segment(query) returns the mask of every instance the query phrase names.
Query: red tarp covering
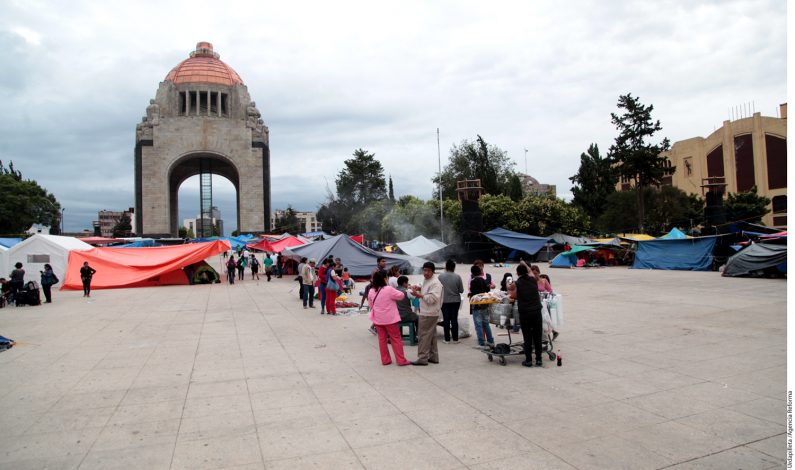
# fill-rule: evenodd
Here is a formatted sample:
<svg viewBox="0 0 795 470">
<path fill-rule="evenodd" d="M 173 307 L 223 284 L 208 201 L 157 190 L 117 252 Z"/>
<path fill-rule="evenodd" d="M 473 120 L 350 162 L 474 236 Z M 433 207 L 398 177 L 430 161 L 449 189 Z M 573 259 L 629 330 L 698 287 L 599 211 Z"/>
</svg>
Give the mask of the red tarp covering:
<svg viewBox="0 0 795 470">
<path fill-rule="evenodd" d="M 360 235 L 350 236 L 350 239 L 362 245 L 364 244 L 364 235 L 362 234 Z"/>
<path fill-rule="evenodd" d="M 112 238 L 100 237 L 85 237 L 81 238 L 78 238 L 78 240 L 91 245 L 104 245 L 114 243 L 125 243 L 125 240 Z"/>
<path fill-rule="evenodd" d="M 272 248 L 273 246 L 273 251 L 280 252 L 286 248 L 304 245 L 305 243 L 296 237 L 290 236 L 277 241 L 271 243 Z"/>
<path fill-rule="evenodd" d="M 69 254 L 69 260 L 66 275 L 61 290 L 82 290 L 82 284 L 79 271 L 85 261 L 97 271 L 92 280 L 91 289 L 139 287 L 163 285 L 177 285 L 188 284 L 188 278 L 182 268 L 231 249 L 229 242 L 224 239 L 210 242 L 171 246 L 137 248 L 135 249 L 103 247 L 85 251 L 72 250 Z"/>
<path fill-rule="evenodd" d="M 268 252 L 274 252 L 274 249 L 271 243 L 267 239 L 263 238 L 262 240 L 256 243 L 252 244 L 246 246 L 247 249 L 251 249 Z"/>
</svg>

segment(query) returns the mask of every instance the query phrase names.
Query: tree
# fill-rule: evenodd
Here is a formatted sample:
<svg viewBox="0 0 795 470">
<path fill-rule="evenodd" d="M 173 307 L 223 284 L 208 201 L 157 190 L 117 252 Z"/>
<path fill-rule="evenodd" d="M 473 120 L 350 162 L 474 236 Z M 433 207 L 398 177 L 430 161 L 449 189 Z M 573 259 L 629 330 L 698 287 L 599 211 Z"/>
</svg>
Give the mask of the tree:
<svg viewBox="0 0 795 470">
<path fill-rule="evenodd" d="M 51 233 L 60 233 L 59 229 L 61 214 L 61 207 L 54 195 L 46 190 L 33 180 L 24 180 L 19 170 L 14 169 L 12 161 L 7 168 L 0 162 L 0 213 L 0 233 L 7 234 L 20 234 L 36 223 L 51 227 Z"/>
<path fill-rule="evenodd" d="M 620 177 L 624 180 L 634 182 L 634 186 L 642 190 L 636 192 L 638 214 L 637 218 L 640 229 L 644 230 L 645 208 L 643 188 L 660 185 L 664 176 L 673 172 L 675 167 L 666 167 L 666 158 L 659 155 L 670 148 L 670 141 L 665 137 L 659 144 L 652 144 L 648 142 L 654 134 L 662 130 L 660 122 L 652 120 L 651 113 L 654 109 L 652 105 L 646 106 L 640 103 L 639 98 L 628 94 L 619 96 L 617 105 L 619 109 L 624 110 L 622 114 L 611 113 L 611 121 L 619 131 L 614 143 L 609 150 L 608 157 Z"/>
<path fill-rule="evenodd" d="M 391 175 L 389 176 L 388 189 L 388 197 L 390 201 L 395 202 L 395 199 L 393 181 Z"/>
<path fill-rule="evenodd" d="M 287 208 L 283 213 L 283 215 L 277 218 L 275 222 L 274 233 L 280 233 L 288 232 L 291 233 L 297 233 L 302 232 L 301 225 L 296 212 L 289 204 Z"/>
<path fill-rule="evenodd" d="M 123 212 L 121 217 L 112 230 L 112 237 L 127 237 L 131 236 L 132 231 L 131 220 L 129 215 L 127 212 Z"/>
<path fill-rule="evenodd" d="M 521 180 L 517 174 L 512 174 L 509 180 L 508 196 L 510 197 L 512 201 L 516 202 L 522 199 L 523 195 L 523 190 Z"/>
<path fill-rule="evenodd" d="M 494 195 L 508 194 L 510 178 L 514 173 L 513 168 L 515 164 L 508 158 L 507 153 L 497 147 L 487 144 L 479 134 L 475 142 L 463 140 L 459 146 L 453 145 L 450 151 L 449 163 L 445 166 L 441 174 L 436 176 L 432 180 L 437 187 L 434 191 L 434 198 L 438 198 L 438 187 L 441 175 L 441 182 L 443 197 L 447 199 L 457 199 L 456 186 L 457 181 L 465 180 L 480 179 L 485 193 Z"/>
<path fill-rule="evenodd" d="M 615 186 L 618 180 L 609 158 L 603 158 L 600 154 L 597 144 L 592 143 L 586 152 L 581 154 L 581 163 L 577 174 L 569 178 L 574 185 L 571 189 L 573 196 L 572 204 L 581 207 L 592 220 L 596 220 L 604 211 L 607 197 L 615 191 Z"/>
<path fill-rule="evenodd" d="M 345 166 L 339 173 L 336 179 L 336 195 L 329 190 L 327 200 L 318 210 L 317 218 L 322 224 L 324 230 L 334 233 L 343 232 L 362 232 L 363 230 L 353 222 L 355 216 L 361 213 L 370 203 L 384 200 L 388 198 L 386 181 L 381 163 L 375 159 L 375 155 L 358 148 L 353 154 L 353 158 L 345 160 Z"/>
<path fill-rule="evenodd" d="M 660 235 L 668 232 L 671 228 L 676 227 L 686 229 L 692 226 L 697 226 L 703 222 L 703 216 L 704 200 L 695 195 L 689 195 L 680 189 L 670 186 L 664 186 L 660 188 L 647 187 L 643 189 L 643 198 L 646 209 L 647 217 L 646 226 L 644 230 L 652 234 Z M 630 190 L 615 192 L 607 197 L 606 209 L 598 219 L 597 226 L 601 231 L 609 233 L 624 233 L 633 232 L 640 229 L 637 206 L 637 187 Z"/>
<path fill-rule="evenodd" d="M 761 223 L 762 217 L 771 211 L 768 207 L 771 203 L 771 199 L 757 195 L 757 189 L 755 185 L 749 191 L 741 193 L 729 193 L 724 205 L 726 210 L 727 220 L 731 222 L 744 221 L 757 224 Z"/>
<path fill-rule="evenodd" d="M 183 226 L 178 227 L 178 237 L 181 238 L 194 238 L 193 236 L 189 235 L 189 232 L 193 232 L 187 229 Z"/>
<path fill-rule="evenodd" d="M 561 199 L 542 195 L 527 195 L 517 204 L 508 197 L 503 195 L 484 195 L 480 200 L 480 208 L 483 215 L 484 226 L 489 229 L 499 227 L 533 235 L 547 235 L 557 232 L 577 235 L 587 232 L 590 227 L 590 221 L 587 215 L 580 208 L 567 203 Z"/>
</svg>

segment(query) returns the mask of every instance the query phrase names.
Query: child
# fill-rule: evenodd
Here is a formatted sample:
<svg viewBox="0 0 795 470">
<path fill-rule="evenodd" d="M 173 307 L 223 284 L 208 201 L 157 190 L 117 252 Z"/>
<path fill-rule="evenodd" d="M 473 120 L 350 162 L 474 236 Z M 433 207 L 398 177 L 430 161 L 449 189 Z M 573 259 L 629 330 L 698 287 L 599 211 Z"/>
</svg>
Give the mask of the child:
<svg viewBox="0 0 795 470">
<path fill-rule="evenodd" d="M 342 273 L 343 290 L 347 293 L 351 293 L 353 289 L 354 285 L 353 281 L 351 278 L 347 267 L 344 267 Z"/>
</svg>

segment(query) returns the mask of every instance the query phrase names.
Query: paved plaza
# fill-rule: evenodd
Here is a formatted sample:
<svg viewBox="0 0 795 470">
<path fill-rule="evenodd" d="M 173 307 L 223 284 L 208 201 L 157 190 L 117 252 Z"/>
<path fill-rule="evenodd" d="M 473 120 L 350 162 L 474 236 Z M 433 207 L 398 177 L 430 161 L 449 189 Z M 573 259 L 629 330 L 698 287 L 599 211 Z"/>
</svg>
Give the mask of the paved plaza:
<svg viewBox="0 0 795 470">
<path fill-rule="evenodd" d="M 564 357 L 562 368 L 547 361 L 542 369 L 521 367 L 519 358 L 509 358 L 507 367 L 488 362 L 471 337 L 458 344 L 439 344 L 441 364 L 424 367 L 382 366 L 366 315 L 332 318 L 301 307 L 292 277 L 227 284 L 94 291 L 89 302 L 80 292 L 55 292 L 53 305 L 0 309 L 0 333 L 19 342 L 15 348 L 0 354 L 0 428 L 0 469 L 89 469 L 312 468 L 423 469 L 539 469 L 780 468 L 785 464 L 786 322 L 786 280 L 721 278 L 718 273 L 646 271 L 613 268 L 586 270 L 551 270 L 542 265 L 564 300 L 566 323 L 556 344 Z M 408 359 L 416 359 L 416 347 L 406 346 Z M 505 269 L 487 268 L 498 281 Z M 465 306 L 459 318 L 471 321 Z"/>
</svg>

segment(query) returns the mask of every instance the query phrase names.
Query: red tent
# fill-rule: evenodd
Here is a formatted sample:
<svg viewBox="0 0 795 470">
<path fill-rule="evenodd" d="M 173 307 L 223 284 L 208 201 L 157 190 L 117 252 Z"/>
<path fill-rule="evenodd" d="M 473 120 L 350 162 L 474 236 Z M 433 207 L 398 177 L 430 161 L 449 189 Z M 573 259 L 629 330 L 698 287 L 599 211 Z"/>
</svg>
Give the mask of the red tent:
<svg viewBox="0 0 795 470">
<path fill-rule="evenodd" d="M 257 243 L 251 244 L 246 246 L 247 249 L 252 249 L 260 251 L 274 252 L 274 248 L 270 242 L 264 238 Z"/>
<path fill-rule="evenodd" d="M 306 243 L 294 236 L 289 236 L 284 238 L 277 241 L 271 243 L 272 248 L 273 246 L 273 251 L 280 252 L 287 248 L 304 245 Z"/>
<path fill-rule="evenodd" d="M 360 235 L 350 236 L 350 239 L 362 245 L 364 245 L 364 235 L 362 234 Z"/>
<path fill-rule="evenodd" d="M 138 248 L 134 249 L 106 247 L 83 251 L 73 250 L 69 253 L 69 260 L 66 275 L 61 288 L 65 290 L 81 290 L 82 284 L 79 271 L 85 261 L 96 270 L 91 285 L 93 289 L 138 287 L 164 285 L 179 285 L 188 284 L 188 278 L 183 268 L 231 249 L 230 242 L 223 240 L 209 242 L 170 246 Z"/>
</svg>

